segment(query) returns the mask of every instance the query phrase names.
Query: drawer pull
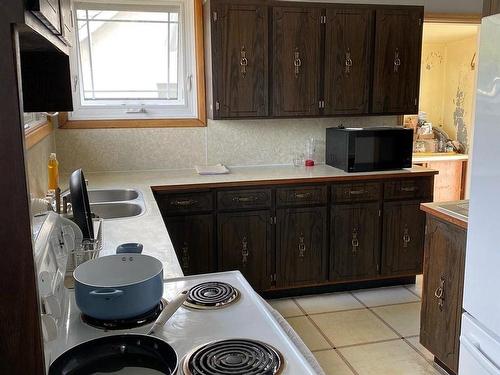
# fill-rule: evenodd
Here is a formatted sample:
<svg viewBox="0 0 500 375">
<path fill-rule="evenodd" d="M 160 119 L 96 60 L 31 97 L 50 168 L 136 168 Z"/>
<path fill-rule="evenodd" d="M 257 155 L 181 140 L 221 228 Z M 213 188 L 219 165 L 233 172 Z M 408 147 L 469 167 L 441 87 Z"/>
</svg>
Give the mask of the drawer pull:
<svg viewBox="0 0 500 375">
<path fill-rule="evenodd" d="M 403 237 L 403 247 L 406 248 L 407 248 L 410 242 L 411 242 L 411 238 L 409 234 L 409 230 L 407 226 L 405 226 Z"/>
<path fill-rule="evenodd" d="M 299 258 L 303 258 L 305 257 L 306 247 L 305 242 L 305 238 L 303 233 L 301 233 L 299 237 L 299 246 L 298 244 L 299 255 L 298 253 Z"/>
<path fill-rule="evenodd" d="M 243 77 L 245 77 L 247 72 L 248 61 L 247 56 L 246 50 L 244 46 L 242 46 L 240 53 L 241 58 L 240 61 L 240 65 L 241 69 L 240 70 Z"/>
<path fill-rule="evenodd" d="M 413 187 L 401 187 L 401 191 L 406 192 L 414 192 L 418 190 L 419 189 L 415 186 L 411 186 Z"/>
<path fill-rule="evenodd" d="M 185 241 L 182 250 L 182 267 L 183 271 L 187 272 L 189 267 L 189 247 L 187 243 Z"/>
<path fill-rule="evenodd" d="M 357 228 L 353 228 L 351 246 L 352 244 L 352 251 L 353 255 L 357 255 L 357 253 L 359 249 L 359 245 L 358 232 Z"/>
<path fill-rule="evenodd" d="M 233 200 L 235 202 L 241 203 L 254 202 L 258 200 L 258 197 L 254 196 L 249 196 L 247 197 L 234 197 Z"/>
<path fill-rule="evenodd" d="M 434 294 L 438 301 L 438 306 L 441 311 L 442 311 L 444 307 L 445 293 L 445 277 L 443 276 L 441 276 L 440 280 L 440 284 L 438 288 L 436 289 Z"/>
<path fill-rule="evenodd" d="M 248 245 L 248 241 L 246 236 L 244 236 L 242 240 L 242 262 L 243 266 L 246 266 L 248 259 L 249 254 Z"/>
<path fill-rule="evenodd" d="M 312 194 L 311 192 L 306 192 L 308 193 L 295 193 L 294 196 L 296 199 L 304 199 L 309 198 L 313 195 Z"/>
<path fill-rule="evenodd" d="M 198 201 L 193 199 L 187 199 L 183 200 L 177 200 L 171 201 L 171 205 L 173 205 L 179 207 L 184 207 L 191 206 L 197 203 L 198 203 Z"/>
<path fill-rule="evenodd" d="M 360 190 L 349 190 L 348 193 L 350 195 L 361 195 L 366 193 L 366 190 L 362 189 L 358 189 Z"/>
</svg>

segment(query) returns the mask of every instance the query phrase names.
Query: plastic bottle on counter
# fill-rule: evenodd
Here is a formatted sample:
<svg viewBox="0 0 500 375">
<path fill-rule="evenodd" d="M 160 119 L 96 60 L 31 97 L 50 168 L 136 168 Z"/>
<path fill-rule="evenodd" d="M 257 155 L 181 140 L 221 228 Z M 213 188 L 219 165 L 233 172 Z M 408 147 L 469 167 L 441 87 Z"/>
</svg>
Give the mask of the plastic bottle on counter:
<svg viewBox="0 0 500 375">
<path fill-rule="evenodd" d="M 49 192 L 55 192 L 59 187 L 59 173 L 58 164 L 59 164 L 57 160 L 56 153 L 51 153 L 49 157 L 48 166 L 48 188 Z"/>
</svg>

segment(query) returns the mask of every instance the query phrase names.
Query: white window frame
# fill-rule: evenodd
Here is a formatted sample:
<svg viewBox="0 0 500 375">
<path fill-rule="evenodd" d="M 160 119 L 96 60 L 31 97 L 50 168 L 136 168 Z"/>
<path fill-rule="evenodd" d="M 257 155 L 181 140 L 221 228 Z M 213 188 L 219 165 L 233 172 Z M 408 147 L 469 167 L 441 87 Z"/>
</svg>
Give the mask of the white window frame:
<svg viewBox="0 0 500 375">
<path fill-rule="evenodd" d="M 181 0 L 173 1 L 151 0 L 146 1 L 136 0 L 87 0 L 79 2 L 85 6 L 106 7 L 102 4 L 129 5 L 137 10 L 143 9 L 147 11 L 148 7 L 155 6 L 163 6 L 167 8 L 173 6 L 180 6 L 179 23 L 179 42 L 181 54 L 183 53 L 179 79 L 184 79 L 183 86 L 184 92 L 179 95 L 184 98 L 183 103 L 169 104 L 159 104 L 152 100 L 139 100 L 135 101 L 127 100 L 113 100 L 116 104 L 104 101 L 100 103 L 82 105 L 83 89 L 80 78 L 80 55 L 78 47 L 78 36 L 75 35 L 74 45 L 70 53 L 70 65 L 72 80 L 72 87 L 74 111 L 68 114 L 68 120 L 114 120 L 135 119 L 139 120 L 156 119 L 186 119 L 197 118 L 198 114 L 197 99 L 197 87 L 195 45 L 194 4 L 194 0 Z M 76 26 L 76 11 L 73 12 Z"/>
</svg>

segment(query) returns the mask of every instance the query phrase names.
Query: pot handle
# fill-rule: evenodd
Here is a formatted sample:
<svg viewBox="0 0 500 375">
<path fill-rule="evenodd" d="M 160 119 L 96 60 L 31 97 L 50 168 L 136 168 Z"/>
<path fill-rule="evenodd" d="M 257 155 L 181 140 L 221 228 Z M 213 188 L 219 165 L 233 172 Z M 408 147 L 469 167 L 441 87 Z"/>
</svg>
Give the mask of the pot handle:
<svg viewBox="0 0 500 375">
<path fill-rule="evenodd" d="M 180 293 L 166 305 L 150 329 L 147 334 L 150 335 L 156 335 L 158 331 L 160 331 L 163 327 L 167 321 L 180 307 L 186 300 L 188 296 L 189 291 L 185 290 Z"/>
<path fill-rule="evenodd" d="M 123 295 L 125 293 L 121 290 L 115 289 L 97 289 L 99 290 L 94 290 L 88 293 L 92 296 L 96 297 L 100 297 L 108 299 L 119 297 Z"/>
<path fill-rule="evenodd" d="M 116 254 L 141 254 L 143 250 L 143 244 L 139 243 L 126 243 L 119 245 L 116 250 Z"/>
</svg>

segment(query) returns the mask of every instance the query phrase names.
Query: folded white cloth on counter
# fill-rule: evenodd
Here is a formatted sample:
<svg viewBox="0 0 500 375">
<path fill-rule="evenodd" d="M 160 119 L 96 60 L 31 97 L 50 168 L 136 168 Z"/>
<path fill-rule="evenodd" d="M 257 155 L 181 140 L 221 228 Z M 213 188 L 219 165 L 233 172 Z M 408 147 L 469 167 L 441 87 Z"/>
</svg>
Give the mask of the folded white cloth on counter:
<svg viewBox="0 0 500 375">
<path fill-rule="evenodd" d="M 208 166 L 200 166 L 196 165 L 195 168 L 198 174 L 201 175 L 212 175 L 227 174 L 231 172 L 229 170 L 225 165 L 221 164 L 216 164 L 218 165 Z"/>
</svg>

